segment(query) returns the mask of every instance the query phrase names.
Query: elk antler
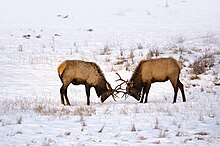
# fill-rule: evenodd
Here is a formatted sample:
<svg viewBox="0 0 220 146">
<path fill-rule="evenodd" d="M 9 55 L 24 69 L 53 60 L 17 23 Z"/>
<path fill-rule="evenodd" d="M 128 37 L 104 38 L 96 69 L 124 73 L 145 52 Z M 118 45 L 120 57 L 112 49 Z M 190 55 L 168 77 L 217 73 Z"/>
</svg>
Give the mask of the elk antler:
<svg viewBox="0 0 220 146">
<path fill-rule="evenodd" d="M 125 95 L 126 98 L 127 92 L 126 93 L 125 89 L 122 88 L 122 85 L 126 83 L 127 85 L 128 81 L 127 79 L 127 81 L 121 78 L 121 77 L 116 71 L 116 75 L 120 78 L 115 81 L 117 82 L 118 81 L 122 81 L 122 83 L 121 83 L 114 88 L 116 89 L 113 89 L 113 94 L 112 94 L 114 101 L 116 96 L 118 98 L 120 98 L 116 95 L 119 93 L 123 93 L 123 96 L 121 97 L 122 99 Z"/>
<path fill-rule="evenodd" d="M 128 81 L 127 79 L 127 81 L 121 78 L 121 75 L 120 77 L 119 73 L 116 72 L 116 75 L 120 78 L 116 80 L 116 82 L 119 81 L 123 81 L 123 83 L 127 83 Z"/>
</svg>

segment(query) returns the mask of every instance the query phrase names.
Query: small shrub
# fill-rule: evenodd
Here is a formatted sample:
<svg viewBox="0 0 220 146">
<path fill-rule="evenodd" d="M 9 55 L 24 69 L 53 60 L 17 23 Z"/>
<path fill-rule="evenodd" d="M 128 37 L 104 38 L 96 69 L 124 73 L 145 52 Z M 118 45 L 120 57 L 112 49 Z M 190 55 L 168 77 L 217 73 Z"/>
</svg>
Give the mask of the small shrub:
<svg viewBox="0 0 220 146">
<path fill-rule="evenodd" d="M 142 44 L 141 43 L 137 43 L 137 48 L 139 49 L 143 49 L 144 48 Z"/>
<path fill-rule="evenodd" d="M 214 55 L 210 53 L 205 53 L 203 56 L 199 57 L 195 60 L 193 64 L 190 65 L 191 68 L 192 66 L 193 72 L 193 73 L 197 75 L 200 74 L 204 73 L 207 69 L 209 69 L 214 66 Z"/>
<path fill-rule="evenodd" d="M 183 44 L 184 43 L 186 39 L 182 37 L 178 37 L 176 41 L 178 44 Z"/>
<path fill-rule="evenodd" d="M 131 50 L 130 53 L 129 57 L 132 61 L 133 60 L 135 56 L 133 50 Z"/>
<path fill-rule="evenodd" d="M 23 52 L 23 46 L 21 45 L 19 45 L 18 50 L 19 52 Z"/>
<path fill-rule="evenodd" d="M 205 123 L 206 123 L 203 115 L 201 114 L 203 113 L 200 113 L 198 119 L 200 122 Z"/>
<path fill-rule="evenodd" d="M 128 109 L 126 105 L 121 109 L 120 113 L 124 115 L 128 115 Z"/>
<path fill-rule="evenodd" d="M 166 136 L 166 134 L 167 130 L 164 130 L 160 129 L 159 136 L 159 138 L 165 138 Z"/>
<path fill-rule="evenodd" d="M 214 54 L 210 53 L 205 53 L 203 57 L 203 59 L 205 67 L 210 68 L 214 66 L 215 59 L 214 58 Z"/>
<path fill-rule="evenodd" d="M 100 55 L 110 55 L 111 54 L 110 51 L 111 51 L 108 45 L 105 45 L 103 50 L 101 50 Z"/>
<path fill-rule="evenodd" d="M 107 63 L 111 61 L 111 59 L 109 58 L 105 58 L 105 62 L 107 62 Z"/>
<path fill-rule="evenodd" d="M 216 77 L 215 77 L 213 82 L 215 86 L 220 86 L 220 78 Z"/>
<path fill-rule="evenodd" d="M 205 66 L 204 62 L 203 62 L 201 57 L 196 60 L 194 62 L 191 67 L 193 68 L 193 73 L 197 75 L 200 74 L 204 73 L 205 71 Z"/>
<path fill-rule="evenodd" d="M 37 113 L 43 114 L 45 109 L 46 109 L 46 105 L 38 104 L 36 104 L 34 108 L 34 111 Z"/>
<path fill-rule="evenodd" d="M 188 141 L 192 141 L 194 139 L 190 138 L 185 139 L 182 143 L 187 143 Z"/>
<path fill-rule="evenodd" d="M 91 115 L 96 113 L 96 109 L 91 106 L 89 107 L 84 106 L 81 106 L 77 107 L 74 111 L 74 115 L 80 115 L 87 116 L 91 116 Z"/>
<path fill-rule="evenodd" d="M 103 114 L 110 114 L 111 113 L 110 106 L 106 106 L 106 108 L 102 111 L 104 111 Z"/>
<path fill-rule="evenodd" d="M 82 122 L 81 120 L 81 123 L 83 127 L 87 126 L 87 123 L 86 125 L 84 118 Z"/>
<path fill-rule="evenodd" d="M 118 60 L 115 64 L 114 62 L 114 65 L 121 65 L 125 63 L 126 62 L 128 61 L 124 59 L 120 59 L 122 60 Z"/>
<path fill-rule="evenodd" d="M 151 143 L 155 144 L 161 144 L 160 140 L 157 141 Z"/>
<path fill-rule="evenodd" d="M 201 78 L 197 75 L 194 74 L 190 76 L 190 80 L 194 80 L 199 79 Z"/>
<path fill-rule="evenodd" d="M 17 124 L 21 124 L 22 122 L 22 116 L 21 116 L 17 118 Z"/>
<path fill-rule="evenodd" d="M 123 56 L 124 54 L 124 50 L 122 49 L 120 49 L 120 56 Z"/>
<path fill-rule="evenodd" d="M 194 134 L 197 135 L 204 135 L 202 136 L 206 135 L 210 135 L 206 132 L 198 132 Z"/>
<path fill-rule="evenodd" d="M 104 124 L 99 131 L 98 132 L 98 133 L 102 133 L 103 130 L 105 126 Z"/>
<path fill-rule="evenodd" d="M 72 135 L 71 134 L 71 132 L 68 131 L 63 134 L 66 136 Z"/>
<path fill-rule="evenodd" d="M 45 146 L 53 146 L 51 145 L 56 146 L 58 145 L 55 140 L 54 140 L 50 138 L 44 138 L 44 140 L 42 144 L 40 145 Z"/>
<path fill-rule="evenodd" d="M 131 132 L 136 132 L 137 131 L 134 124 L 132 124 L 132 127 Z"/>
<path fill-rule="evenodd" d="M 128 61 L 125 65 L 126 71 L 131 71 L 130 67 L 131 69 L 131 65 Z M 132 61 L 132 63 L 133 63 L 133 62 Z"/>
<path fill-rule="evenodd" d="M 154 57 L 158 57 L 160 53 L 158 50 L 159 49 L 150 49 L 148 55 L 147 53 L 147 58 L 150 59 Z"/>
<path fill-rule="evenodd" d="M 165 7 L 169 7 L 168 0 L 166 0 L 166 2 Z"/>
<path fill-rule="evenodd" d="M 159 122 L 158 117 L 156 120 L 154 129 L 159 129 Z"/>
</svg>

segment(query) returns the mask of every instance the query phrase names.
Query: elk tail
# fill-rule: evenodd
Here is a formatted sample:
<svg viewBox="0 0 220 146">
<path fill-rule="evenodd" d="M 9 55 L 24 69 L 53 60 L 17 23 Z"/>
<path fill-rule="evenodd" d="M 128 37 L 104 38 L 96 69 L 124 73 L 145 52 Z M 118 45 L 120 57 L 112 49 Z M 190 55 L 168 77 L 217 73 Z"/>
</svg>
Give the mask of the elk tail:
<svg viewBox="0 0 220 146">
<path fill-rule="evenodd" d="M 58 73 L 59 76 L 62 81 L 62 76 L 66 67 L 66 62 L 64 62 L 60 64 L 57 69 Z"/>
<path fill-rule="evenodd" d="M 180 70 L 184 69 L 183 68 L 180 62 L 178 61 L 176 61 Z"/>
</svg>

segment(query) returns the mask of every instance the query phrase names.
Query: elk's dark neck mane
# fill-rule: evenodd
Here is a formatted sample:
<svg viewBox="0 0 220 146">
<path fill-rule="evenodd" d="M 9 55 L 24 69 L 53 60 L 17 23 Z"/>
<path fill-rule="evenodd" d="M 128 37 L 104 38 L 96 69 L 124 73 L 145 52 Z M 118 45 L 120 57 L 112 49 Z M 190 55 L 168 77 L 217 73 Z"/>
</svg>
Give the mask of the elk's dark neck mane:
<svg viewBox="0 0 220 146">
<path fill-rule="evenodd" d="M 96 91 L 98 98 L 104 91 L 105 93 L 106 83 L 108 82 L 100 81 L 100 83 L 95 86 L 94 87 Z"/>
<path fill-rule="evenodd" d="M 101 69 L 96 63 L 92 62 L 89 63 L 98 71 L 98 72 L 101 77 L 105 79 L 104 75 Z"/>
<path fill-rule="evenodd" d="M 141 86 L 142 82 L 141 75 L 142 65 L 144 62 L 145 61 L 141 61 L 138 65 L 134 71 L 130 80 L 130 81 L 134 81 L 132 82 L 136 83 L 136 86 Z"/>
<path fill-rule="evenodd" d="M 106 86 L 107 81 L 106 80 L 104 75 L 101 69 L 96 63 L 92 62 L 89 63 L 97 70 L 97 71 L 100 76 L 100 78 L 99 83 L 95 86 L 95 90 L 96 90 L 98 96 L 99 96 L 103 93 Z"/>
<path fill-rule="evenodd" d="M 130 80 L 142 79 L 141 78 L 141 73 L 142 65 L 144 62 L 145 61 L 141 61 L 138 65 L 134 71 Z"/>
</svg>

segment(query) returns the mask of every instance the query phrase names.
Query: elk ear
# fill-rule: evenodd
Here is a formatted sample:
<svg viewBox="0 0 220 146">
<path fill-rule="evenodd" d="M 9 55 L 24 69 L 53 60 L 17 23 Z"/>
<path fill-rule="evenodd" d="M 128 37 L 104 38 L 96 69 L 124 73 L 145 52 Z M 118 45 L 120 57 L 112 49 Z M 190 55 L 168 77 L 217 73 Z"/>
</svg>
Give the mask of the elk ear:
<svg viewBox="0 0 220 146">
<path fill-rule="evenodd" d="M 107 90 L 111 90 L 107 82 L 106 85 Z"/>
</svg>

